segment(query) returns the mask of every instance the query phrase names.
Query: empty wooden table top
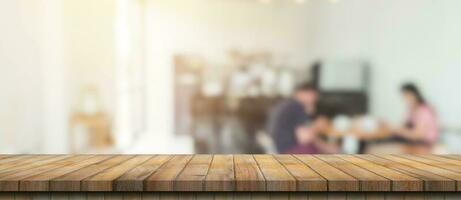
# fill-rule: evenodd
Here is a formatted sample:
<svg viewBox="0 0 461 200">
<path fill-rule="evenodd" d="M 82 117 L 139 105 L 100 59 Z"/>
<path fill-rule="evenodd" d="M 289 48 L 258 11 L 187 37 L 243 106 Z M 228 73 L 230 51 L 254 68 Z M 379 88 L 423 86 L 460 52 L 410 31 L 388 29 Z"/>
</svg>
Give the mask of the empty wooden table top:
<svg viewBox="0 0 461 200">
<path fill-rule="evenodd" d="M 0 191 L 336 191 L 461 191 L 461 156 L 453 155 L 0 155 Z"/>
</svg>

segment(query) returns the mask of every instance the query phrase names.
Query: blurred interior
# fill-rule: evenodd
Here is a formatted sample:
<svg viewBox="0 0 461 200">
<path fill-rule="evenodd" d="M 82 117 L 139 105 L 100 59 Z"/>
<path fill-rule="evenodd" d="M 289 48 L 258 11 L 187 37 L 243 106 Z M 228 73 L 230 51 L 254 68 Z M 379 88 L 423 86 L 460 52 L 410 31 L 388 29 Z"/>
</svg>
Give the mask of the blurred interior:
<svg viewBox="0 0 461 200">
<path fill-rule="evenodd" d="M 398 88 L 409 80 L 417 85 L 437 114 L 440 134 L 431 153 L 461 153 L 461 93 L 456 89 L 461 83 L 461 12 L 461 1 L 455 0 L 170 0 L 13 0 L 0 2 L 0 153 L 277 153 L 273 140 L 266 130 L 270 111 L 278 104 L 291 96 L 297 84 L 308 81 L 316 84 L 320 91 L 322 103 L 330 108 L 331 124 L 339 129 L 350 124 L 353 118 L 360 117 L 366 127 L 375 128 L 377 121 L 383 120 L 395 127 L 406 120 L 406 110 Z M 361 139 L 344 136 L 326 137 L 325 141 L 338 145 L 341 153 L 400 153 L 394 145 L 377 147 L 372 151 L 363 151 Z"/>
</svg>

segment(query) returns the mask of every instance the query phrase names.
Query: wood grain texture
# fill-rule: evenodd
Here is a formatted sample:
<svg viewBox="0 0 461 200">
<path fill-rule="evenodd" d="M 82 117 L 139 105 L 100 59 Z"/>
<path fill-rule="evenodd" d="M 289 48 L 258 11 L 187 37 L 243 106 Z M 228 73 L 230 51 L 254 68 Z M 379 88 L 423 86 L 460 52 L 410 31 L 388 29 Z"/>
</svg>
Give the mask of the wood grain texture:
<svg viewBox="0 0 461 200">
<path fill-rule="evenodd" d="M 435 156 L 443 157 L 455 160 L 460 160 L 461 162 L 461 155 L 451 154 L 446 154 L 444 155 L 437 155 Z"/>
<path fill-rule="evenodd" d="M 153 156 L 135 156 L 135 157 L 120 163 L 101 172 L 85 179 L 81 181 L 81 190 L 86 191 L 113 191 L 113 182 L 119 177 L 128 171 L 151 158 Z"/>
<path fill-rule="evenodd" d="M 257 200 L 366 200 L 436 200 L 457 200 L 461 197 L 460 193 L 408 192 L 385 192 L 381 193 L 359 192 L 263 192 L 265 193 L 257 192 L 198 192 L 194 193 L 190 192 L 139 192 L 80 192 L 76 193 L 64 192 L 43 192 L 39 193 L 19 192 L 14 193 L 0 193 L 0 200 L 197 200 L 250 200 L 248 199 Z"/>
<path fill-rule="evenodd" d="M 66 158 L 67 156 L 45 155 L 47 156 L 28 156 L 27 158 L 12 162 L 10 165 L 4 165 L 0 166 L 1 171 L 0 172 L 0 176 L 6 176 L 13 173 L 20 171 L 29 169 L 51 161 L 54 161 Z"/>
<path fill-rule="evenodd" d="M 393 191 L 410 192 L 414 191 L 431 192 L 455 192 L 461 188 L 461 160 L 455 155 L 338 155 L 36 155 L 0 155 L 0 190 L 7 191 L 42 192 L 50 191 L 77 192 L 93 191 L 98 192 L 107 192 L 112 195 L 125 191 L 140 192 L 184 192 L 190 194 L 186 199 L 195 199 L 199 196 L 223 199 L 242 197 L 249 192 L 268 192 L 275 195 L 271 198 L 305 199 L 302 192 L 310 192 L 306 199 L 324 198 L 325 194 L 316 196 L 316 192 L 345 192 L 346 199 L 368 197 L 369 195 L 354 195 L 348 192 L 384 192 Z M 180 198 L 176 195 L 154 195 L 155 198 Z M 241 195 L 221 193 L 217 196 L 215 192 L 230 192 L 239 191 Z M 282 194 L 295 190 L 301 193 L 285 195 Z M 201 192 L 211 192 L 215 195 L 197 195 Z M 125 197 L 132 199 L 140 198 L 139 194 Z M 431 198 L 440 198 L 440 194 L 432 193 Z M 331 198 L 344 198 L 340 194 Z"/>
<path fill-rule="evenodd" d="M 418 160 L 419 158 L 415 156 L 412 156 L 410 160 L 409 158 L 411 157 L 405 156 L 407 158 L 403 158 L 399 156 L 393 155 L 382 155 L 384 156 L 380 156 L 380 157 L 397 162 L 407 165 L 411 166 L 411 167 L 430 172 L 438 175 L 444 177 L 457 181 L 457 190 L 461 192 L 461 187 L 460 183 L 461 179 L 461 174 L 442 168 L 434 166 L 417 161 L 416 161 L 412 159 L 416 159 Z"/>
<path fill-rule="evenodd" d="M 258 165 L 256 161 L 252 155 L 234 155 L 234 166 L 236 182 L 236 191 L 265 191 L 266 188 L 266 184 L 264 176 L 260 170 Z"/>
<path fill-rule="evenodd" d="M 456 183 L 454 180 L 434 174 L 430 172 L 422 170 L 415 168 L 410 165 L 406 165 L 389 160 L 385 159 L 372 155 L 358 155 L 357 157 L 368 160 L 377 164 L 379 164 L 390 169 L 393 169 L 409 175 L 416 178 L 420 179 L 424 181 L 424 191 L 456 191 Z"/>
<path fill-rule="evenodd" d="M 87 156 L 88 158 L 84 160 L 71 164 L 67 165 L 39 174 L 30 176 L 25 178 L 20 181 L 20 191 L 49 191 L 49 184 L 50 180 L 64 175 L 82 168 L 90 165 L 106 160 L 112 156 L 102 155 L 104 156 Z"/>
<path fill-rule="evenodd" d="M 37 175 L 45 172 L 52 171 L 58 169 L 67 165 L 72 165 L 77 163 L 88 158 L 87 156 L 78 156 L 70 157 L 70 156 L 63 159 L 56 157 L 55 159 L 51 159 L 41 165 L 37 166 L 33 168 L 25 169 L 18 171 L 16 171 L 0 178 L 0 190 L 5 191 L 9 189 L 16 188 L 12 191 L 16 191 L 19 189 L 20 181 L 27 177 Z M 8 184 L 3 184 L 1 181 L 6 180 Z"/>
<path fill-rule="evenodd" d="M 270 155 L 254 155 L 254 156 L 265 178 L 266 182 L 266 191 L 296 191 L 296 180 L 285 168 L 274 156 Z"/>
<path fill-rule="evenodd" d="M 213 157 L 212 155 L 195 155 L 178 176 L 175 180 L 174 185 L 174 191 L 204 191 L 205 180 L 209 170 Z"/>
<path fill-rule="evenodd" d="M 360 191 L 390 191 L 391 187 L 391 182 L 389 179 L 385 178 L 363 168 L 359 167 L 359 166 L 345 160 L 341 159 L 341 156 L 333 155 L 318 155 L 316 157 L 324 161 L 338 169 L 350 175 L 359 180 L 360 184 Z"/>
<path fill-rule="evenodd" d="M 417 178 L 408 175 L 403 173 L 377 164 L 364 159 L 362 159 L 352 155 L 341 155 L 341 158 L 357 165 L 379 175 L 384 177 L 392 181 L 392 191 L 419 191 L 423 190 L 423 181 Z"/>
<path fill-rule="evenodd" d="M 328 191 L 360 191 L 359 181 L 353 177 L 336 168 L 317 158 L 311 155 L 295 155 L 295 157 L 302 161 L 305 164 L 314 170 L 328 181 Z"/>
<path fill-rule="evenodd" d="M 205 191 L 235 191 L 235 181 L 234 164 L 233 155 L 214 155 L 205 180 Z"/>
<path fill-rule="evenodd" d="M 461 166 L 461 160 L 452 159 L 436 155 L 418 155 L 418 157 L 420 157 L 436 161 L 438 161 L 446 167 L 448 166 L 450 167 L 446 169 L 452 169 L 457 172 L 461 172 L 461 170 L 459 166 Z"/>
<path fill-rule="evenodd" d="M 174 156 L 168 155 L 160 155 L 154 157 L 147 161 L 135 167 L 120 177 L 115 181 L 115 187 L 117 191 L 143 191 L 144 187 L 144 180 L 152 174 L 169 160 Z"/>
<path fill-rule="evenodd" d="M 50 191 L 81 191 L 81 181 L 85 179 L 101 172 L 111 167 L 118 165 L 124 161 L 129 159 L 134 156 L 115 156 L 102 162 L 98 163 L 88 166 L 67 174 L 54 179 L 50 180 Z"/>
<path fill-rule="evenodd" d="M 28 155 L 30 156 L 24 155 L 19 155 L 17 156 L 10 156 L 6 158 L 0 160 L 0 172 L 1 172 L 12 167 L 19 166 L 27 162 L 27 160 L 39 156 L 34 156 Z M 40 158 L 35 158 L 38 159 Z"/>
<path fill-rule="evenodd" d="M 418 156 L 402 155 L 397 155 L 400 157 L 405 158 L 409 160 L 412 160 L 430 165 L 435 167 L 440 168 L 446 169 L 454 172 L 461 173 L 461 168 L 459 167 L 461 162 L 461 161 L 457 161 L 448 159 L 445 159 L 441 157 L 431 156 L 426 156 L 422 155 Z"/>
<path fill-rule="evenodd" d="M 176 178 L 182 171 L 191 159 L 193 157 L 190 155 L 176 155 L 159 169 L 145 180 L 144 184 L 145 186 L 145 191 L 174 191 L 174 181 Z"/>
<path fill-rule="evenodd" d="M 297 183 L 297 191 L 327 191 L 327 180 L 296 158 L 291 155 L 275 155 L 275 157 L 289 172 L 296 179 Z"/>
</svg>

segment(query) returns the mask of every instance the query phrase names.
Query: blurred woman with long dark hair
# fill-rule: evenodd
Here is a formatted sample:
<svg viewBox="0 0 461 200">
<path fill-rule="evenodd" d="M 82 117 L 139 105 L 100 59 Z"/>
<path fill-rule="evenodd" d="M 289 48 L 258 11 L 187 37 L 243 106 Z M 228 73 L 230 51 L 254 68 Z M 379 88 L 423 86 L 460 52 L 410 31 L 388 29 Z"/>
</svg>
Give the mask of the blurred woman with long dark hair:
<svg viewBox="0 0 461 200">
<path fill-rule="evenodd" d="M 401 86 L 401 93 L 408 111 L 407 119 L 404 125 L 393 132 L 394 135 L 410 145 L 407 149 L 408 153 L 430 153 L 439 136 L 439 129 L 438 120 L 435 112 L 432 107 L 428 104 L 420 91 L 416 85 L 412 83 L 407 83 Z"/>
<path fill-rule="evenodd" d="M 356 137 L 364 141 L 369 141 L 376 146 L 370 149 L 367 149 L 366 153 L 383 152 L 379 150 L 380 144 L 386 148 L 386 144 L 401 146 L 403 149 L 398 150 L 395 148 L 391 148 L 392 151 L 414 154 L 425 153 L 432 153 L 433 148 L 437 141 L 439 136 L 439 126 L 437 116 L 435 111 L 428 103 L 421 92 L 415 84 L 411 83 L 405 83 L 400 87 L 400 92 L 407 109 L 407 116 L 405 121 L 400 127 L 392 128 L 384 122 L 380 122 L 377 130 L 370 132 L 364 132 L 358 128 L 354 128 L 353 131 Z"/>
</svg>

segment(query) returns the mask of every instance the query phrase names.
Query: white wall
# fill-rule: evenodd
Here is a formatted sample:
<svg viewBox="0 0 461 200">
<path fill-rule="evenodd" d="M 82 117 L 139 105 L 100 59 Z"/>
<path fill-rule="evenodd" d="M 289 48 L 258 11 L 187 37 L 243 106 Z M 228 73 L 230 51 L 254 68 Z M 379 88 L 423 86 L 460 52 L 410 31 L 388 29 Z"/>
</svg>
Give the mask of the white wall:
<svg viewBox="0 0 461 200">
<path fill-rule="evenodd" d="M 77 0 L 66 0 L 62 2 L 63 8 L 64 36 L 65 44 L 65 61 L 69 70 L 69 79 L 66 81 L 69 86 L 72 109 L 77 110 L 78 104 L 83 90 L 90 86 L 97 90 L 101 103 L 102 110 L 110 115 L 114 112 L 115 82 L 115 16 L 116 0 Z"/>
<path fill-rule="evenodd" d="M 402 82 L 410 80 L 419 84 L 429 100 L 436 107 L 441 119 L 443 126 L 461 128 L 461 107 L 458 102 L 461 102 L 461 93 L 457 92 L 457 86 L 461 84 L 459 77 L 461 73 L 461 26 L 459 26 L 461 1 L 453 0 L 376 0 L 372 1 L 360 0 L 346 0 L 332 6 L 314 1 L 312 3 L 316 21 L 312 29 L 312 44 L 308 47 L 313 49 L 313 56 L 317 57 L 338 59 L 349 58 L 361 58 L 369 60 L 373 66 L 372 105 L 372 113 L 392 121 L 399 121 L 403 117 L 402 103 L 399 98 L 398 88 Z"/>
<path fill-rule="evenodd" d="M 88 85 L 93 85 L 99 90 L 103 109 L 110 115 L 114 106 L 114 65 L 115 61 L 114 50 L 114 24 L 115 1 L 111 0 L 90 1 L 58 0 L 18 0 L 10 1 L 0 1 L 0 131 L 0 153 L 66 153 L 69 149 L 69 129 L 68 124 L 72 112 L 76 111 L 76 104 L 78 103 L 82 88 Z"/>
<path fill-rule="evenodd" d="M 65 130 L 66 122 L 63 118 L 65 112 L 61 80 L 64 76 L 62 72 L 61 33 L 62 24 L 59 20 L 60 12 L 59 2 L 54 0 L 43 0 L 35 1 L 20 0 L 16 1 L 0 1 L 0 97 L 0 153 L 36 153 L 54 151 L 62 151 L 67 139 L 62 134 Z M 48 141 L 53 141 L 52 146 Z"/>
</svg>

